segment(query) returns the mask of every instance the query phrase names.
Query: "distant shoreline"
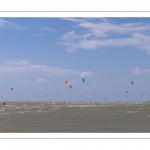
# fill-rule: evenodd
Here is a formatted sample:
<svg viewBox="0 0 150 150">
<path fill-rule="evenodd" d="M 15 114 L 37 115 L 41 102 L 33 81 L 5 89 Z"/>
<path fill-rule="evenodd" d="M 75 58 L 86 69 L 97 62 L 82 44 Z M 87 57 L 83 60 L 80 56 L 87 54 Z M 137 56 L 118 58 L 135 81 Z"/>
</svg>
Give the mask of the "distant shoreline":
<svg viewBox="0 0 150 150">
<path fill-rule="evenodd" d="M 3 102 L 8 103 L 52 103 L 50 104 L 55 103 L 67 103 L 65 104 L 70 103 L 88 103 L 86 104 L 91 103 L 106 104 L 111 104 L 116 103 L 120 104 L 127 103 L 135 103 L 133 104 L 138 103 L 150 103 L 150 101 L 143 101 L 145 102 L 138 101 L 132 102 L 134 101 L 122 101 L 124 102 L 118 101 L 104 101 L 106 102 L 102 101 L 99 102 L 95 101 L 0 101 L 0 103 L 5 103 Z"/>
</svg>

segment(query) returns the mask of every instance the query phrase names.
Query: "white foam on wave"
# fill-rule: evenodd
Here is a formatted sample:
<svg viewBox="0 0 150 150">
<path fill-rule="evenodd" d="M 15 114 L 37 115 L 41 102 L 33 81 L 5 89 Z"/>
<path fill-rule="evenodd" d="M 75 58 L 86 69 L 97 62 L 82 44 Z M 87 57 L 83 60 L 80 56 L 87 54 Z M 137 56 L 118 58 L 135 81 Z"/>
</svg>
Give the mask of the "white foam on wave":
<svg viewBox="0 0 150 150">
<path fill-rule="evenodd" d="M 31 111 L 20 111 L 17 113 L 26 113 Z"/>
<path fill-rule="evenodd" d="M 0 113 L 3 114 L 11 114 L 9 113 Z"/>
<path fill-rule="evenodd" d="M 19 109 L 22 107 L 15 107 L 13 108 Z"/>
<path fill-rule="evenodd" d="M 36 110 L 35 114 L 36 113 L 49 113 L 49 111 Z"/>
<path fill-rule="evenodd" d="M 87 105 L 78 105 L 78 107 L 90 107 Z"/>
<path fill-rule="evenodd" d="M 0 111 L 5 111 L 6 108 L 4 107 L 2 107 Z"/>
<path fill-rule="evenodd" d="M 141 111 L 127 111 L 127 113 L 134 113 L 139 112 Z"/>
<path fill-rule="evenodd" d="M 31 107 L 34 108 L 40 108 L 42 106 L 33 106 L 35 107 Z"/>
<path fill-rule="evenodd" d="M 21 111 L 19 112 L 17 113 L 26 113 Z"/>
<path fill-rule="evenodd" d="M 5 111 L 5 109 L 1 110 L 0 111 Z"/>
<path fill-rule="evenodd" d="M 71 108 L 75 107 L 79 107 L 76 105 L 67 105 L 63 107 L 67 107 L 66 106 Z"/>
<path fill-rule="evenodd" d="M 115 105 L 99 105 L 99 107 L 105 107 L 110 106 L 108 107 L 113 106 L 117 106 Z"/>
</svg>

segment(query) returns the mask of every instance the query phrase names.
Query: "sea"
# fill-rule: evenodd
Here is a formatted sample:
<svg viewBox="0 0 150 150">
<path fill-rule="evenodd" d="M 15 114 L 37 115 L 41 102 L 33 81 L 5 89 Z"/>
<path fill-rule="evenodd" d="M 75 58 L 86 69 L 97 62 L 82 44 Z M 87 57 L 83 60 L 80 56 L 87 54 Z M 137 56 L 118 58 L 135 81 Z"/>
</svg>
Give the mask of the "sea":
<svg viewBox="0 0 150 150">
<path fill-rule="evenodd" d="M 46 102 L 26 102 L 28 101 L 20 102 L 13 101 L 11 102 L 5 102 L 0 102 L 0 133 L 150 133 L 150 102 Z"/>
</svg>

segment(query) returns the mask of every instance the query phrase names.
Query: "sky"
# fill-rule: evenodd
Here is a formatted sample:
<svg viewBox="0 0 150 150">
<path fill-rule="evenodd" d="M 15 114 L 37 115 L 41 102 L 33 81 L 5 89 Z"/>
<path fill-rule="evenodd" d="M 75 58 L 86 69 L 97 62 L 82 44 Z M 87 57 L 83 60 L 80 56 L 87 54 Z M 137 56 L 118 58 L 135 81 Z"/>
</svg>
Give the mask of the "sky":
<svg viewBox="0 0 150 150">
<path fill-rule="evenodd" d="M 11 18 L 0 18 L 0 101 L 96 101 L 100 102 L 111 101 L 140 101 L 142 102 L 150 100 L 150 46 L 150 23 L 149 18 L 114 17 L 108 18 L 54 18 L 39 17 L 37 18 Z M 65 80 L 68 80 L 68 84 L 65 84 Z M 84 81 L 80 78 L 85 78 L 85 83 Z M 133 86 L 131 83 L 133 80 Z"/>
</svg>

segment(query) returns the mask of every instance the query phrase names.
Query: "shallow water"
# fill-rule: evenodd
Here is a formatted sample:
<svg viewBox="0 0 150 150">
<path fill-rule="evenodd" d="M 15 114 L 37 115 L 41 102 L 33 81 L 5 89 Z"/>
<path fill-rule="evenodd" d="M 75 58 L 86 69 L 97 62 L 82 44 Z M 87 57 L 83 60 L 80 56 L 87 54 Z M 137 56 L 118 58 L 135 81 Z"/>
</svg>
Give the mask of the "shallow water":
<svg viewBox="0 0 150 150">
<path fill-rule="evenodd" d="M 4 107 L 2 102 L 0 102 L 0 132 L 3 133 L 71 133 L 130 133 L 139 133 L 150 132 L 150 103 L 103 103 L 81 102 L 83 103 L 76 102 L 72 103 L 66 102 L 67 103 L 59 102 L 52 103 L 46 102 L 6 102 L 6 105 Z"/>
</svg>

